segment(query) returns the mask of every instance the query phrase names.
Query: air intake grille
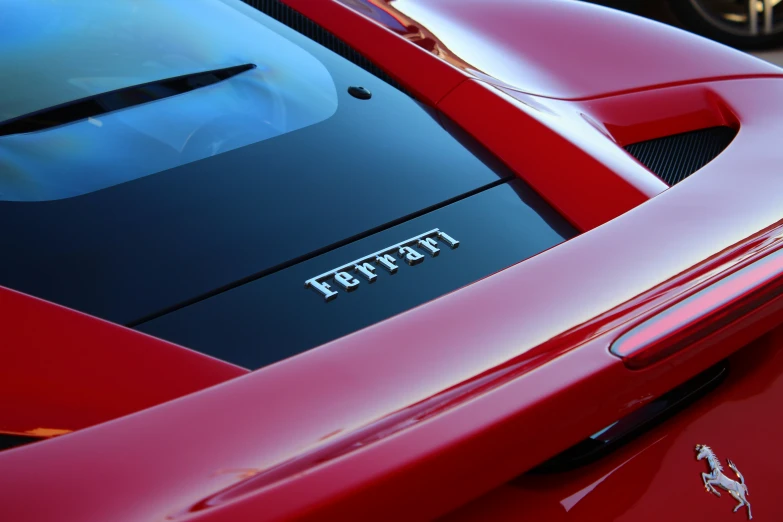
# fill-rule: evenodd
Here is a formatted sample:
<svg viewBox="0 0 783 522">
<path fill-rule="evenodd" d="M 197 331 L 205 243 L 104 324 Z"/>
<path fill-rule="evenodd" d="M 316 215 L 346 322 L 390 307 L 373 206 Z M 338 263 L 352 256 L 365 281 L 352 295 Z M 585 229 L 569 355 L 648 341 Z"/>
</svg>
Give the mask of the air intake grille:
<svg viewBox="0 0 783 522">
<path fill-rule="evenodd" d="M 340 39 L 305 16 L 277 0 L 242 0 L 247 4 L 275 19 L 343 57 L 400 90 L 407 93 L 405 89 L 389 75 L 356 50 Z"/>
<path fill-rule="evenodd" d="M 656 139 L 626 146 L 627 151 L 670 186 L 675 185 L 701 168 L 718 156 L 729 144 L 736 135 L 736 131 L 729 127 L 720 126 Z"/>
</svg>

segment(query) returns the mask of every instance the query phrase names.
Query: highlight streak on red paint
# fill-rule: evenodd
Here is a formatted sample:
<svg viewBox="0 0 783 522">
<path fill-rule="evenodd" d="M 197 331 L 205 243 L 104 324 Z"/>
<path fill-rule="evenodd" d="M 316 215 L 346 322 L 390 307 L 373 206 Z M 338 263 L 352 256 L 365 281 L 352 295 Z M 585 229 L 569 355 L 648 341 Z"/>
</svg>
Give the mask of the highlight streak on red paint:
<svg viewBox="0 0 783 522">
<path fill-rule="evenodd" d="M 780 293 L 779 282 L 783 273 L 783 250 L 778 250 L 722 279 L 636 326 L 624 334 L 612 344 L 610 351 L 623 359 L 629 367 L 640 368 L 654 363 L 686 347 L 738 319 L 750 311 L 777 297 Z"/>
</svg>

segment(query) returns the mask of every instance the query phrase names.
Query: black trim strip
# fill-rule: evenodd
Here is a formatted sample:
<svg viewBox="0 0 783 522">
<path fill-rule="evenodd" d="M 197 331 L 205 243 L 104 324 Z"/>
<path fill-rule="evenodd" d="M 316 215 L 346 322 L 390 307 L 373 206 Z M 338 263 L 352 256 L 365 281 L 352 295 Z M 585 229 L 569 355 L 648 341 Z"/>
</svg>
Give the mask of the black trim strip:
<svg viewBox="0 0 783 522">
<path fill-rule="evenodd" d="M 0 136 L 39 131 L 135 106 L 170 97 L 220 82 L 256 67 L 253 63 L 173 77 L 115 90 L 66 103 L 17 117 L 0 123 Z"/>
<path fill-rule="evenodd" d="M 626 146 L 625 149 L 641 163 L 670 186 L 675 185 L 700 169 L 718 156 L 729 145 L 738 132 L 731 127 L 719 126 L 659 138 Z"/>
<path fill-rule="evenodd" d="M 712 367 L 602 430 L 559 454 L 528 472 L 533 474 L 569 471 L 599 459 L 673 416 L 709 393 L 722 383 L 728 373 L 728 362 L 722 362 Z"/>
<path fill-rule="evenodd" d="M 9 449 L 42 440 L 37 437 L 0 433 L 0 451 Z"/>
</svg>

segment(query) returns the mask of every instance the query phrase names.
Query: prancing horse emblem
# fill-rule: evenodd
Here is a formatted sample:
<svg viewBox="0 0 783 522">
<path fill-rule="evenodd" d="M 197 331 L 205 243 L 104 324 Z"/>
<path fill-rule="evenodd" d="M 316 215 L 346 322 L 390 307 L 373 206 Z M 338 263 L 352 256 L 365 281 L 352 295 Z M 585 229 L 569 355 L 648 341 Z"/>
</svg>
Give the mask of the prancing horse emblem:
<svg viewBox="0 0 783 522">
<path fill-rule="evenodd" d="M 711 472 L 701 474 L 704 483 L 705 491 L 711 492 L 720 497 L 722 495 L 714 488 L 717 486 L 728 492 L 739 504 L 733 509 L 736 513 L 742 506 L 747 506 L 748 520 L 752 519 L 751 510 L 751 506 L 746 497 L 749 493 L 742 475 L 731 460 L 727 459 L 729 468 L 739 477 L 739 482 L 728 477 L 723 472 L 723 467 L 718 458 L 710 447 L 705 445 L 696 445 L 695 449 L 697 452 L 697 460 L 707 459 Z"/>
</svg>

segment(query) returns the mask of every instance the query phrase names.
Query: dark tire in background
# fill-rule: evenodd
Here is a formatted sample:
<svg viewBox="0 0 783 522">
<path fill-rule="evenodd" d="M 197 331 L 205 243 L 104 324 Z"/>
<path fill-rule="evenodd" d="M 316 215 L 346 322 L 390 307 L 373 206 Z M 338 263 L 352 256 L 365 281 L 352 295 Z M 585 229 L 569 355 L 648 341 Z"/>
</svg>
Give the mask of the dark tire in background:
<svg viewBox="0 0 783 522">
<path fill-rule="evenodd" d="M 667 0 L 672 12 L 684 28 L 725 44 L 742 49 L 762 49 L 783 45 L 783 0 Z"/>
</svg>

